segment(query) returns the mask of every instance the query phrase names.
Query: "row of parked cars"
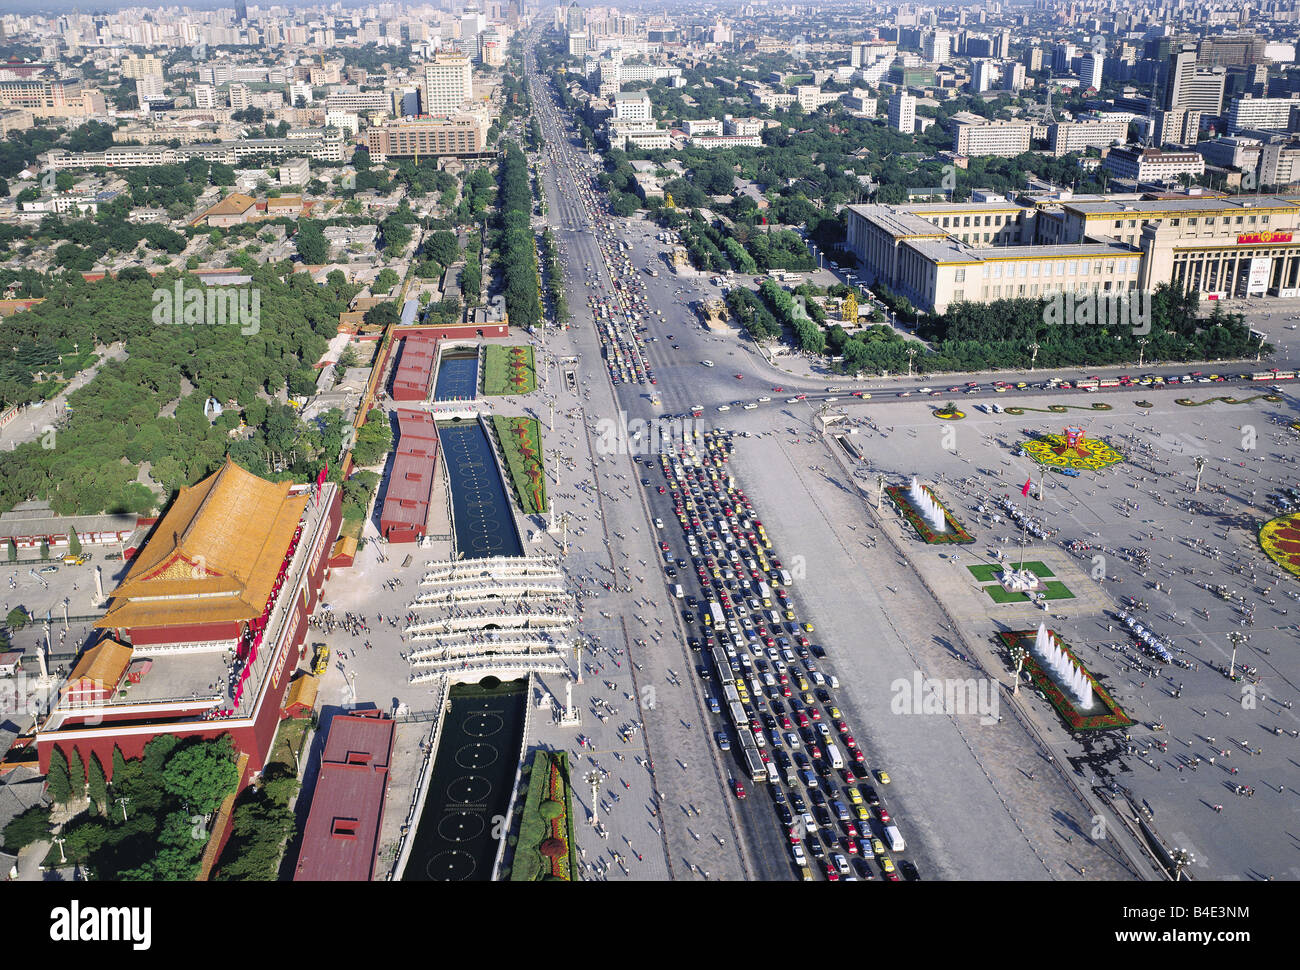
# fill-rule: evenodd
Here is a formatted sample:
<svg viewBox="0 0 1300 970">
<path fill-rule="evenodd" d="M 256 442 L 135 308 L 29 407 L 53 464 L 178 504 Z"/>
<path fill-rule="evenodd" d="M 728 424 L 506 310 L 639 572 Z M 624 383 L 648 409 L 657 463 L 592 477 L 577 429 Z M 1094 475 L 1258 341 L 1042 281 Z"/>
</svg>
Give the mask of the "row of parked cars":
<svg viewBox="0 0 1300 970">
<path fill-rule="evenodd" d="M 889 854 L 905 849 L 902 836 L 872 782 L 873 772 L 833 693 L 840 686 L 837 676 L 820 668 L 826 651 L 809 639 L 814 624 L 798 619 L 790 594 L 791 578 L 744 491 L 737 485 L 729 467 L 732 433 L 711 430 L 659 459 L 664 485 L 655 485 L 648 467 L 641 483 L 670 500 L 686 547 L 685 555 L 676 550 L 664 516 L 655 520 L 663 564 L 675 594 L 684 597 L 689 646 L 701 656 L 696 670 L 707 685 L 709 710 L 720 719 L 712 728 L 718 746 L 740 758 L 743 768 L 731 782 L 736 797 L 748 797 L 746 783 L 769 788 L 796 867 L 809 880 L 815 863 L 829 880 L 873 878 L 873 863 L 885 879 L 920 878 L 914 865 L 894 862 Z M 891 783 L 887 771 L 876 769 L 873 781 L 881 786 Z"/>
</svg>

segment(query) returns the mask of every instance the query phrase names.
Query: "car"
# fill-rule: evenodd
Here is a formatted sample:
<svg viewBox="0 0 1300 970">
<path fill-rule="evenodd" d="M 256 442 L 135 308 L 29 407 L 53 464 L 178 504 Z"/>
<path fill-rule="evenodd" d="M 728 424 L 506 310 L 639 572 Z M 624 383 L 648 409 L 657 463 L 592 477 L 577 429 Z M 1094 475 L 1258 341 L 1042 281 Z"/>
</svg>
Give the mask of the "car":
<svg viewBox="0 0 1300 970">
<path fill-rule="evenodd" d="M 744 799 L 746 796 L 746 791 L 742 782 L 738 779 L 733 779 L 732 782 L 733 791 L 737 799 Z"/>
<path fill-rule="evenodd" d="M 840 880 L 840 876 L 834 863 L 830 861 L 824 862 L 826 877 L 828 882 L 836 882 Z"/>
<path fill-rule="evenodd" d="M 885 825 L 888 825 L 892 823 L 892 817 L 886 809 L 882 807 L 878 807 L 877 810 L 881 823 Z"/>
<path fill-rule="evenodd" d="M 737 373 L 733 376 L 738 380 L 743 380 L 743 375 L 739 373 Z"/>
<path fill-rule="evenodd" d="M 703 366 L 711 368 L 715 366 L 714 362 L 710 360 L 703 360 L 700 362 Z"/>
<path fill-rule="evenodd" d="M 793 857 L 796 863 L 801 866 L 806 864 L 807 860 L 802 844 L 797 842 L 792 844 L 791 849 Z"/>
<path fill-rule="evenodd" d="M 883 858 L 885 855 L 885 848 L 882 840 L 878 838 L 873 838 L 871 841 L 871 846 L 873 854 L 878 858 Z"/>
<path fill-rule="evenodd" d="M 906 880 L 911 881 L 922 881 L 918 870 L 914 863 L 909 860 L 904 860 L 899 863 L 899 869 Z"/>
<path fill-rule="evenodd" d="M 723 404 L 718 406 L 716 410 L 719 412 L 726 412 L 731 410 L 731 406 L 727 404 Z"/>
<path fill-rule="evenodd" d="M 859 806 L 863 804 L 864 800 L 860 791 L 855 787 L 851 786 L 846 788 L 846 792 L 852 804 Z"/>
<path fill-rule="evenodd" d="M 877 769 L 875 773 L 879 782 L 883 785 L 887 785 L 891 783 L 888 773 L 882 769 Z"/>
<path fill-rule="evenodd" d="M 888 856 L 884 856 L 880 863 L 882 869 L 887 875 L 896 873 L 896 869 L 894 864 Z"/>
<path fill-rule="evenodd" d="M 848 875 L 850 871 L 849 863 L 844 855 L 840 853 L 836 853 L 832 855 L 832 860 L 841 875 Z"/>
<path fill-rule="evenodd" d="M 725 731 L 718 731 L 715 735 L 719 749 L 723 751 L 727 751 L 731 750 L 731 743 Z"/>
</svg>

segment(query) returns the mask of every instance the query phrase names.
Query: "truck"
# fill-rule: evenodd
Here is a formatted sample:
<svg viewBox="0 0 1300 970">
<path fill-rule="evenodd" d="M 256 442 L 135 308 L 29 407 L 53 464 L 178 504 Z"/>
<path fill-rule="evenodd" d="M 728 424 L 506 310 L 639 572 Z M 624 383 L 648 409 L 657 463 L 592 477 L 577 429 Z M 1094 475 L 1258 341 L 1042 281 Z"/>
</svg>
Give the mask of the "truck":
<svg viewBox="0 0 1300 970">
<path fill-rule="evenodd" d="M 884 827 L 885 841 L 889 844 L 891 851 L 898 853 L 904 852 L 905 846 L 905 842 L 897 826 L 892 824 Z"/>
<path fill-rule="evenodd" d="M 710 601 L 709 608 L 713 621 L 714 625 L 720 627 L 725 625 L 725 616 L 719 603 Z"/>
<path fill-rule="evenodd" d="M 842 755 L 837 745 L 828 741 L 825 745 L 827 757 L 830 763 L 834 769 L 838 770 L 843 768 L 845 763 Z"/>
<path fill-rule="evenodd" d="M 759 597 L 763 600 L 770 600 L 771 596 L 771 587 L 765 582 L 760 581 L 757 585 Z"/>
</svg>

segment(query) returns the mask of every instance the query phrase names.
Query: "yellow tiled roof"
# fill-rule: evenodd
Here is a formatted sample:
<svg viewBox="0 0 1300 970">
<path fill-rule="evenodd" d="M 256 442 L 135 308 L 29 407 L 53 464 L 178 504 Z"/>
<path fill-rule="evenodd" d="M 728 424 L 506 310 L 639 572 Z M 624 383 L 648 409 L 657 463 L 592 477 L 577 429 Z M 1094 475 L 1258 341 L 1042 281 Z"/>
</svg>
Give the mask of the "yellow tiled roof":
<svg viewBox="0 0 1300 970">
<path fill-rule="evenodd" d="M 89 681 L 110 690 L 114 689 L 121 680 L 130 664 L 134 648 L 111 638 L 105 638 L 84 652 L 74 667 L 63 689 L 65 691 L 82 681 Z"/>
<path fill-rule="evenodd" d="M 251 619 L 261 615 L 289 543 L 309 499 L 306 495 L 289 497 L 289 482 L 269 482 L 250 474 L 228 459 L 223 468 L 194 486 L 183 489 L 138 555 L 126 578 L 113 593 L 109 611 L 94 624 L 99 627 L 162 626 Z"/>
</svg>

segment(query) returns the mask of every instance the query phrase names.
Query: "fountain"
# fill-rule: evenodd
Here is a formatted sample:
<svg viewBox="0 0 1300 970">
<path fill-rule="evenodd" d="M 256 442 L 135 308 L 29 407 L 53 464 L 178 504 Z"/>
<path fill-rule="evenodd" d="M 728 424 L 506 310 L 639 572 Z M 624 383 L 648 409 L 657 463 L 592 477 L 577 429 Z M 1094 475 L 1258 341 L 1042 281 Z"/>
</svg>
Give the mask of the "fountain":
<svg viewBox="0 0 1300 970">
<path fill-rule="evenodd" d="M 1094 704 L 1093 689 L 1089 679 L 1067 654 L 1054 642 L 1045 625 L 1040 624 L 1035 637 L 1033 651 L 1046 671 L 1050 673 L 1056 683 L 1072 695 L 1075 707 L 1081 711 L 1090 710 Z"/>
<path fill-rule="evenodd" d="M 908 498 L 916 512 L 920 515 L 935 533 L 941 533 L 947 530 L 946 516 L 943 509 L 935 499 L 923 488 L 914 475 L 909 488 Z"/>
</svg>

